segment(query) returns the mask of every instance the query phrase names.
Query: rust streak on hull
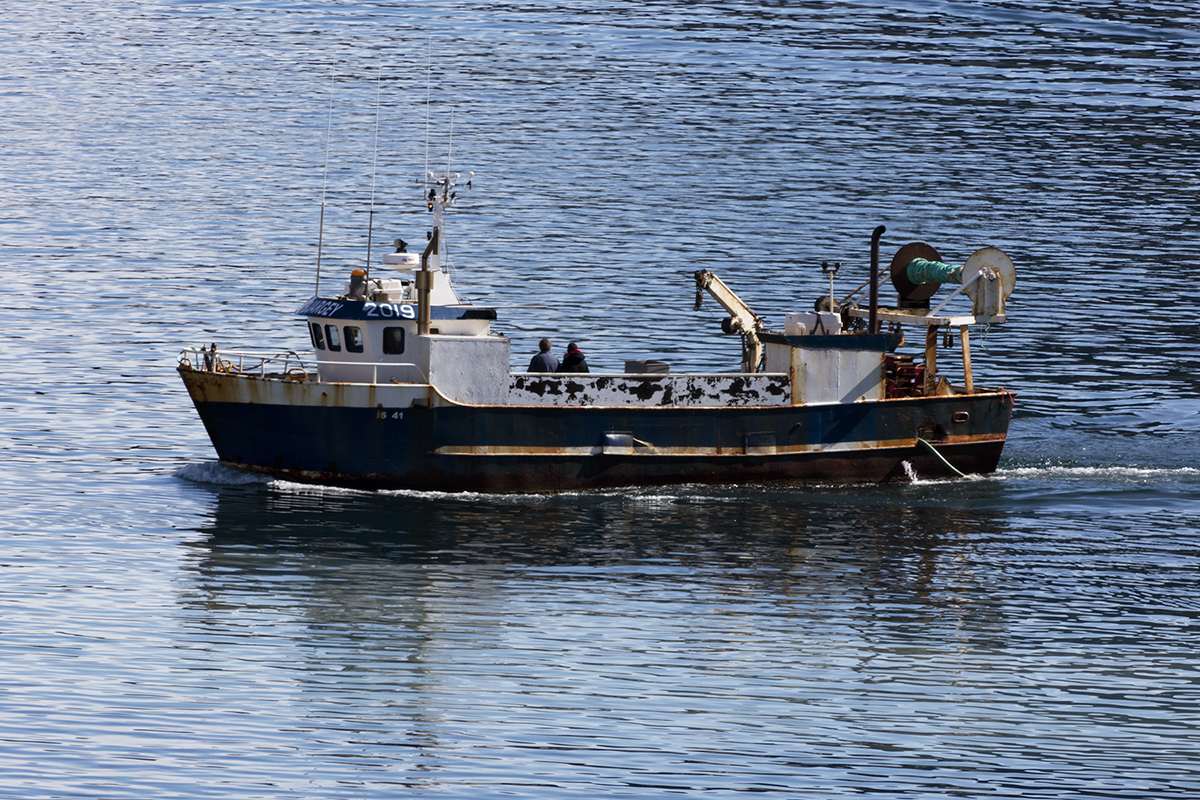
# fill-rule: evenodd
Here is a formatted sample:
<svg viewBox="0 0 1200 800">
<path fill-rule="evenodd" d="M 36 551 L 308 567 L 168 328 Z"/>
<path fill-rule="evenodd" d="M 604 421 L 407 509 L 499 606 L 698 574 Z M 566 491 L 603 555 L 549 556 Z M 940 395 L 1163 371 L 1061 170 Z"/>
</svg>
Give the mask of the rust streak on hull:
<svg viewBox="0 0 1200 800">
<path fill-rule="evenodd" d="M 183 369 L 179 370 L 223 464 L 296 482 L 374 489 L 521 492 L 609 488 L 634 485 L 761 483 L 871 483 L 905 479 L 905 461 L 923 477 L 952 474 L 916 441 L 927 438 L 958 470 L 968 473 L 991 473 L 999 462 L 1012 410 L 1013 394 L 1001 390 L 965 395 L 804 406 L 702 407 L 473 406 L 449 402 L 429 386 L 297 382 Z"/>
</svg>

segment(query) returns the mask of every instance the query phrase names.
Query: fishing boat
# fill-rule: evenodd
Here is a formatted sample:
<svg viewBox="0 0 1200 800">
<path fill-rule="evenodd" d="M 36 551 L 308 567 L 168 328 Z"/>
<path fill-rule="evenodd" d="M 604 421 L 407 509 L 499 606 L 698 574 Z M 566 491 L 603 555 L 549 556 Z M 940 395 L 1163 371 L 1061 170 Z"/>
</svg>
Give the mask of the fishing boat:
<svg viewBox="0 0 1200 800">
<path fill-rule="evenodd" d="M 295 312 L 304 322 L 312 352 L 268 354 L 206 346 L 186 348 L 177 368 L 222 464 L 291 481 L 370 489 L 536 492 L 690 483 L 857 483 L 993 472 L 1001 457 L 1014 405 L 1014 392 L 974 385 L 970 355 L 970 325 L 1003 323 L 1016 276 L 1011 260 L 996 247 L 979 248 L 960 265 L 946 263 L 936 249 L 922 242 L 906 243 L 882 269 L 879 254 L 883 225 L 872 231 L 865 300 L 835 302 L 830 272 L 830 293 L 813 310 L 788 313 L 781 330 L 769 330 L 766 322 L 710 270 L 695 273 L 697 305 L 709 295 L 728 312 L 721 328 L 742 338 L 741 367 L 726 373 L 675 373 L 662 361 L 629 360 L 623 373 L 525 373 L 510 370 L 510 338 L 492 330 L 498 309 L 462 301 L 445 269 L 445 215 L 459 193 L 462 175 L 448 172 L 427 177 L 421 200 L 433 217 L 423 252 L 409 252 L 403 240 L 381 258 L 385 276 L 355 269 L 334 296 L 316 293 Z M 969 314 L 942 311 L 960 293 L 971 300 Z M 894 307 L 881 305 L 878 292 L 889 280 L 898 293 Z M 940 305 L 930 309 L 930 300 L 943 284 L 955 287 Z M 904 354 L 905 331 L 917 331 L 917 353 Z M 953 349 L 959 355 L 953 383 L 944 368 Z"/>
</svg>

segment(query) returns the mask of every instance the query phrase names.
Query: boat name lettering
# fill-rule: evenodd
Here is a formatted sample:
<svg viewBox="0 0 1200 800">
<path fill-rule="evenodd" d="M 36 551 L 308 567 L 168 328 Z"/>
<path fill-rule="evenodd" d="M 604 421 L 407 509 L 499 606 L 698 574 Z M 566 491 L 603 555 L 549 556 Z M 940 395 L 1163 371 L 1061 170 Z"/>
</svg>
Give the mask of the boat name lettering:
<svg viewBox="0 0 1200 800">
<path fill-rule="evenodd" d="M 343 303 L 336 300 L 328 300 L 313 298 L 301 312 L 311 316 L 322 317 L 331 317 L 339 310 L 343 307 Z"/>
<path fill-rule="evenodd" d="M 364 310 L 366 318 L 392 318 L 415 319 L 415 311 L 411 305 L 405 305 L 369 302 L 364 305 Z"/>
</svg>

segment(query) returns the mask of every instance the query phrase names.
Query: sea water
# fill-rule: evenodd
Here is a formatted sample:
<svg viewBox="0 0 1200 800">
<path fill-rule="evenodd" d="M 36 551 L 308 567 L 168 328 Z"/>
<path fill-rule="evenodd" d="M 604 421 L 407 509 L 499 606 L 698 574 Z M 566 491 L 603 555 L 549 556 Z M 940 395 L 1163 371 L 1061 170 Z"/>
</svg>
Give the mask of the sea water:
<svg viewBox="0 0 1200 800">
<path fill-rule="evenodd" d="M 1200 26 L 1189 2 L 706 3 L 650 2 L 84 2 L 9 2 L 0 31 L 0 262 L 5 286 L 0 318 L 0 796 L 17 798 L 604 797 L 672 796 L 1156 797 L 1200 795 L 1198 342 Z M 865 280 L 871 230 L 885 224 L 884 259 L 907 241 L 928 241 L 951 263 L 988 244 L 1005 249 L 1018 268 L 1008 323 L 973 332 L 975 383 L 1019 392 L 1009 443 L 996 475 L 865 487 L 720 486 L 516 496 L 350 491 L 261 480 L 220 466 L 173 368 L 182 346 L 307 351 L 296 309 L 318 286 L 328 293 L 397 238 L 424 241 L 423 172 L 447 167 L 476 175 L 447 222 L 453 277 L 465 297 L 496 307 L 520 370 L 542 337 L 579 342 L 594 370 L 619 370 L 627 357 L 665 360 L 675 372 L 735 369 L 741 352 L 712 303 L 693 311 L 694 270 L 712 269 L 775 327 L 829 290 L 821 261 L 840 261 L 839 295 Z"/>
</svg>

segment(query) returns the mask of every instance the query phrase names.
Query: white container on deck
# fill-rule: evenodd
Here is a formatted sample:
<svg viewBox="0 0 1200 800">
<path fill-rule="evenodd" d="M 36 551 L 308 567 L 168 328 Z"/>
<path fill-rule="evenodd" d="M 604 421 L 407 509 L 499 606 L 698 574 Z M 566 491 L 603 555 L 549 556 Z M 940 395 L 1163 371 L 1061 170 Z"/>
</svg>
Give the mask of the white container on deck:
<svg viewBox="0 0 1200 800">
<path fill-rule="evenodd" d="M 785 320 L 784 331 L 786 336 L 803 336 L 808 334 L 809 330 L 807 325 L 800 321 L 800 317 L 805 315 L 794 312 L 790 312 L 785 315 Z"/>
<path fill-rule="evenodd" d="M 841 314 L 830 312 L 790 312 L 785 315 L 785 335 L 791 336 L 816 335 L 830 335 L 841 334 Z"/>
</svg>

